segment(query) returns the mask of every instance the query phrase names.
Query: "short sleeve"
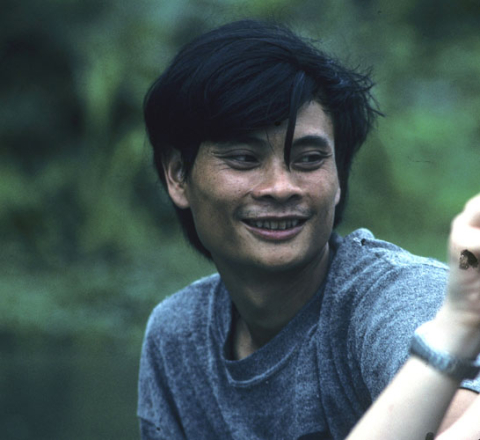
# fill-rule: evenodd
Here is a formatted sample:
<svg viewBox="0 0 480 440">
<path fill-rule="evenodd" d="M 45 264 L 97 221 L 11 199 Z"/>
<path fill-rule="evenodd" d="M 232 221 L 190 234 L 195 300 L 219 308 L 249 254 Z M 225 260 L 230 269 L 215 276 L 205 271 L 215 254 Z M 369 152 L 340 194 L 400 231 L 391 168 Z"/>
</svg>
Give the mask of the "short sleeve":
<svg viewBox="0 0 480 440">
<path fill-rule="evenodd" d="M 138 388 L 138 403 L 137 414 L 139 418 L 142 440 L 179 439 L 185 438 L 174 400 L 169 388 L 163 365 L 163 357 L 169 355 L 163 352 L 155 321 L 155 315 L 152 314 L 147 327 L 141 355 Z"/>
<path fill-rule="evenodd" d="M 160 432 L 160 428 L 156 426 L 151 422 L 140 417 L 139 419 L 141 439 L 144 440 L 167 440 L 168 437 L 163 436 Z"/>
<path fill-rule="evenodd" d="M 415 329 L 425 322 L 434 318 L 444 299 L 446 279 L 446 271 L 439 271 L 436 266 L 421 265 L 415 265 L 395 267 L 387 271 L 372 284 L 369 290 L 362 298 L 353 315 L 355 332 L 354 337 L 354 348 L 363 380 L 369 391 L 373 402 L 392 379 L 407 359 L 411 339 Z"/>
<path fill-rule="evenodd" d="M 433 319 L 444 298 L 447 272 L 438 270 L 437 266 L 423 265 L 396 268 L 387 273 L 371 286 L 371 290 L 360 303 L 354 316 L 359 330 L 356 339 L 356 351 L 359 355 L 362 376 L 374 400 L 387 385 L 405 362 L 407 358 L 411 339 L 416 328 L 425 322 Z M 467 380 L 462 382 L 461 387 L 480 392 L 480 376 L 474 380 Z"/>
</svg>

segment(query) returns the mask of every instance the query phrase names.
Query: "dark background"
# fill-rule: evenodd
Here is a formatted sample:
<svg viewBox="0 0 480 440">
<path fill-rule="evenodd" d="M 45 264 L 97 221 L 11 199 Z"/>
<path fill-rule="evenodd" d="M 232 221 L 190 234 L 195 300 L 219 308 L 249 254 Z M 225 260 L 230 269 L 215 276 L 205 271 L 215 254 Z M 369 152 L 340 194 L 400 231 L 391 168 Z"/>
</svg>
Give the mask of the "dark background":
<svg viewBox="0 0 480 440">
<path fill-rule="evenodd" d="M 449 223 L 468 198 L 480 190 L 480 37 L 480 3 L 476 0 L 404 0 L 400 1 L 362 0 L 162 0 L 3 0 L 0 15 L 0 438 L 8 440 L 56 440 L 134 439 L 138 437 L 135 413 L 138 363 L 143 330 L 150 311 L 163 297 L 214 268 L 193 253 L 183 241 L 172 212 L 152 170 L 150 153 L 142 123 L 141 103 L 146 90 L 180 46 L 198 34 L 224 22 L 247 17 L 274 18 L 306 36 L 318 39 L 321 47 L 336 54 L 351 66 L 374 67 L 377 100 L 385 114 L 353 168 L 349 209 L 341 233 L 368 226 L 380 238 L 396 242 L 413 252 L 444 259 Z"/>
</svg>

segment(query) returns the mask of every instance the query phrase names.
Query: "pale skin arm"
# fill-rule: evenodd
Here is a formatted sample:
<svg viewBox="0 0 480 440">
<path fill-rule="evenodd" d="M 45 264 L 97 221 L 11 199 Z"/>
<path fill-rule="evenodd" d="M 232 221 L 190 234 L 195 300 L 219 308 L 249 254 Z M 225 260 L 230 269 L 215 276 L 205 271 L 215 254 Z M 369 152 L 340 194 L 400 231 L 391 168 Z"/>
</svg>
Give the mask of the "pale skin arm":
<svg viewBox="0 0 480 440">
<path fill-rule="evenodd" d="M 472 439 L 476 440 L 480 439 L 480 424 L 479 420 L 480 408 L 480 396 L 476 393 L 469 390 L 461 389 L 456 394 L 451 406 L 453 411 L 449 411 L 451 418 L 446 417 L 443 422 L 439 430 L 441 434 L 435 439 L 439 440 L 460 439 Z M 448 428 L 444 431 L 443 427 Z"/>
<path fill-rule="evenodd" d="M 451 402 L 446 414 L 443 419 L 438 432 L 441 433 L 451 427 L 466 411 L 471 406 L 473 402 L 477 399 L 478 404 L 480 404 L 480 399 L 476 398 L 480 395 L 472 390 L 466 389 L 459 389 L 455 394 Z M 478 416 L 478 410 L 479 410 L 477 406 L 477 418 Z M 478 439 L 480 439 L 480 435 L 477 435 Z"/>
<path fill-rule="evenodd" d="M 436 433 L 447 427 L 436 439 L 442 440 L 478 440 L 480 436 L 480 397 L 467 390 L 457 390 L 461 382 L 437 371 L 415 356 L 411 356 L 392 381 L 348 436 L 346 440 L 382 440 L 386 439 L 405 440 L 424 440 L 429 432 Z M 468 249 L 480 262 L 480 194 L 468 202 L 463 212 L 453 221 L 449 242 L 449 252 L 450 274 L 445 302 L 434 319 L 427 324 L 428 332 L 427 339 L 430 345 L 456 356 L 467 358 L 475 358 L 480 352 L 480 268 L 471 266 L 467 269 L 460 269 L 459 262 L 462 251 Z M 454 401 L 448 410 L 454 396 Z"/>
</svg>

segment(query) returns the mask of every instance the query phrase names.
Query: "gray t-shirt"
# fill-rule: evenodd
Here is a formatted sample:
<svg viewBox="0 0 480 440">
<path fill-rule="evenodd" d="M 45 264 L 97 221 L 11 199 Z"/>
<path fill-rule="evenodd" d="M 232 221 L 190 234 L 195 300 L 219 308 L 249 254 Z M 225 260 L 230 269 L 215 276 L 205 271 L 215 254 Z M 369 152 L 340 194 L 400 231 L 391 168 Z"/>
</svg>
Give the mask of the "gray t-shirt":
<svg viewBox="0 0 480 440">
<path fill-rule="evenodd" d="M 229 359 L 230 329 L 234 306 L 218 274 L 200 280 L 168 298 L 155 308 L 148 323 L 140 366 L 138 414 L 144 439 L 327 439 L 343 439 L 393 377 L 407 358 L 410 339 L 416 327 L 433 317 L 443 301 L 448 268 L 435 260 L 417 257 L 389 243 L 375 239 L 369 231 L 361 228 L 344 238 L 334 234 L 331 241 L 334 257 L 325 281 L 317 293 L 273 340 L 247 358 L 237 361 Z M 475 381 L 464 381 L 461 386 L 480 392 L 480 378 Z"/>
</svg>

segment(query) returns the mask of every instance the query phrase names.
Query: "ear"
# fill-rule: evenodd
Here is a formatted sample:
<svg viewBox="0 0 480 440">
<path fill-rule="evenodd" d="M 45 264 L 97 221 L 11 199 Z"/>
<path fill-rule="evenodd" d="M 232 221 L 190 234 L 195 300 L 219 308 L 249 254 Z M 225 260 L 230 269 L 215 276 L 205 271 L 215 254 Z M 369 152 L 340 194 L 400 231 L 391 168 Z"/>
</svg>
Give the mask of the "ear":
<svg viewBox="0 0 480 440">
<path fill-rule="evenodd" d="M 187 185 L 184 174 L 184 166 L 180 151 L 172 147 L 169 152 L 165 156 L 163 163 L 163 167 L 169 195 L 177 207 L 184 209 L 189 207 L 189 202 L 186 193 L 186 185 Z"/>
<path fill-rule="evenodd" d="M 335 197 L 335 206 L 337 206 L 341 198 L 341 189 L 339 184 L 337 190 Z"/>
</svg>

